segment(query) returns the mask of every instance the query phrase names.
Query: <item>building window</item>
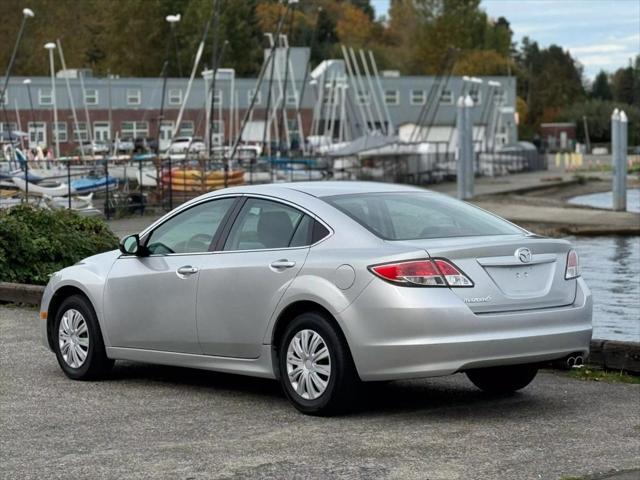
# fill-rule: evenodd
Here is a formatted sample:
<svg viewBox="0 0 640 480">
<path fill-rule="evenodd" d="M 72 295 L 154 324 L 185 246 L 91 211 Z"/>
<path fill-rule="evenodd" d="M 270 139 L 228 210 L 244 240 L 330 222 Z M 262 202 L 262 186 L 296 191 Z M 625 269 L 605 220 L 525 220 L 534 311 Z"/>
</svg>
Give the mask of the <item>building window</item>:
<svg viewBox="0 0 640 480">
<path fill-rule="evenodd" d="M 333 103 L 332 100 L 334 95 L 333 93 L 333 89 L 330 83 L 326 83 L 324 89 L 323 100 L 323 104 L 328 105 Z"/>
<path fill-rule="evenodd" d="M 214 105 L 221 105 L 223 100 L 223 95 L 222 90 L 217 90 L 215 91 L 214 100 Z"/>
<path fill-rule="evenodd" d="M 474 103 L 474 105 L 480 105 L 481 101 L 481 95 L 479 90 L 475 90 L 470 92 L 470 95 Z"/>
<path fill-rule="evenodd" d="M 148 137 L 148 122 L 144 121 L 123 121 L 121 124 L 121 138 L 137 138 Z"/>
<path fill-rule="evenodd" d="M 29 143 L 31 147 L 41 146 L 45 143 L 46 122 L 28 122 Z"/>
<path fill-rule="evenodd" d="M 250 105 L 252 100 L 255 93 L 255 90 L 250 90 L 248 91 L 247 100 L 248 104 Z M 261 103 L 261 92 L 259 91 L 258 90 L 255 102 L 255 105 L 257 105 Z"/>
<path fill-rule="evenodd" d="M 84 142 L 88 141 L 88 134 L 87 123 L 85 122 L 78 122 L 77 129 L 74 129 L 74 141 L 77 142 Z"/>
<path fill-rule="evenodd" d="M 182 103 L 182 90 L 180 89 L 170 89 L 168 95 L 168 103 L 171 105 L 181 105 Z"/>
<path fill-rule="evenodd" d="M 38 99 L 40 105 L 53 105 L 52 92 L 51 88 L 40 88 L 38 91 Z"/>
<path fill-rule="evenodd" d="M 192 121 L 184 121 L 180 123 L 180 127 L 178 133 L 178 135 L 183 136 L 193 136 L 195 131 L 194 126 L 194 122 Z"/>
<path fill-rule="evenodd" d="M 287 126 L 290 133 L 290 134 L 299 132 L 298 131 L 298 126 L 299 126 L 298 122 L 296 118 L 288 118 L 287 121 Z"/>
<path fill-rule="evenodd" d="M 287 118 L 287 125 L 291 141 L 298 141 L 300 140 L 299 129 L 298 130 L 299 125 L 297 119 L 293 118 L 289 118 L 288 120 Z"/>
<path fill-rule="evenodd" d="M 399 103 L 399 91 L 395 90 L 385 90 L 384 95 L 385 93 L 384 98 L 385 104 L 390 105 L 398 105 Z"/>
<path fill-rule="evenodd" d="M 53 135 L 54 141 L 56 137 L 56 132 L 57 134 L 58 140 L 61 143 L 66 143 L 68 140 L 67 123 L 65 122 L 58 122 L 57 125 L 57 132 L 54 128 Z"/>
<path fill-rule="evenodd" d="M 451 90 L 442 90 L 440 98 L 440 103 L 442 104 L 449 105 L 453 104 L 453 95 Z"/>
<path fill-rule="evenodd" d="M 494 91 L 494 102 L 497 104 L 505 104 L 506 102 L 506 92 L 502 91 L 500 92 L 496 91 L 495 93 Z"/>
<path fill-rule="evenodd" d="M 0 133 L 9 132 L 9 131 L 13 132 L 17 131 L 17 124 L 13 122 L 2 122 L 4 123 L 0 123 Z"/>
<path fill-rule="evenodd" d="M 411 96 L 410 103 L 413 105 L 424 105 L 426 102 L 426 97 L 425 90 L 412 90 L 411 92 Z"/>
<path fill-rule="evenodd" d="M 140 105 L 141 103 L 141 90 L 139 89 L 127 89 L 126 93 L 127 103 L 129 105 Z"/>
<path fill-rule="evenodd" d="M 286 99 L 286 104 L 292 106 L 297 106 L 298 104 L 298 95 L 294 92 L 287 92 Z"/>
<path fill-rule="evenodd" d="M 358 105 L 368 105 L 369 103 L 369 93 L 368 91 L 364 91 L 358 90 L 356 100 Z"/>
<path fill-rule="evenodd" d="M 171 140 L 173 132 L 174 124 L 174 122 L 165 120 L 166 121 L 161 121 L 160 126 L 160 140 L 163 141 L 167 141 Z"/>
<path fill-rule="evenodd" d="M 110 129 L 110 124 L 107 120 L 107 122 L 94 122 L 93 126 L 94 128 L 94 139 L 98 141 L 108 142 L 111 136 Z"/>
<path fill-rule="evenodd" d="M 218 120 L 214 120 L 212 126 L 212 134 L 223 134 L 224 132 L 224 124 L 223 122 Z"/>
<path fill-rule="evenodd" d="M 98 105 L 99 101 L 98 96 L 98 91 L 95 89 L 85 89 L 84 100 L 86 105 Z"/>
</svg>

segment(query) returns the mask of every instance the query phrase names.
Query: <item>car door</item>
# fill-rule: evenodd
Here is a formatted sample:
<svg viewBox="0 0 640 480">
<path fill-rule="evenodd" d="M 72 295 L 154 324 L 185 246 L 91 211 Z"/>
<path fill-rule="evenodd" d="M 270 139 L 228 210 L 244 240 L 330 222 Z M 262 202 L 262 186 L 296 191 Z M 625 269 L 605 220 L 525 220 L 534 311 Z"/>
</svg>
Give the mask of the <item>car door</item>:
<svg viewBox="0 0 640 480">
<path fill-rule="evenodd" d="M 248 197 L 245 201 L 225 238 L 221 238 L 218 251 L 205 259 L 199 274 L 196 317 L 199 340 L 203 353 L 211 355 L 244 358 L 255 358 L 259 356 L 262 346 L 262 340 L 271 316 L 284 293 L 302 267 L 307 257 L 310 234 L 314 220 L 308 215 L 291 205 L 261 198 Z"/>
<path fill-rule="evenodd" d="M 108 327 L 108 335 L 112 346 L 189 353 L 201 353 L 197 339 L 195 310 L 199 268 L 215 243 L 216 235 L 229 217 L 236 200 L 233 196 L 205 201 L 179 212 L 152 230 L 142 240 L 150 254 L 142 257 L 122 255 L 114 264 L 106 281 L 104 309 Z"/>
</svg>

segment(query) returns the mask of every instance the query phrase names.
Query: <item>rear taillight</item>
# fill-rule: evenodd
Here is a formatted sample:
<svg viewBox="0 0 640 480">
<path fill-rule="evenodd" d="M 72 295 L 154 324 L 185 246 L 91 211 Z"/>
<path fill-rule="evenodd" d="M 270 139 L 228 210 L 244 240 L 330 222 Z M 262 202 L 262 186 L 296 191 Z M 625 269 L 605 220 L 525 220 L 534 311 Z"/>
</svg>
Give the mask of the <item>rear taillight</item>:
<svg viewBox="0 0 640 480">
<path fill-rule="evenodd" d="M 435 259 L 433 260 L 417 260 L 374 265 L 369 267 L 372 272 L 384 280 L 400 285 L 409 286 L 440 287 L 473 287 L 473 282 L 452 263 L 443 259 Z"/>
<path fill-rule="evenodd" d="M 567 280 L 576 278 L 580 276 L 580 267 L 578 253 L 574 250 L 570 250 L 567 256 L 567 262 L 565 274 L 565 278 Z"/>
</svg>

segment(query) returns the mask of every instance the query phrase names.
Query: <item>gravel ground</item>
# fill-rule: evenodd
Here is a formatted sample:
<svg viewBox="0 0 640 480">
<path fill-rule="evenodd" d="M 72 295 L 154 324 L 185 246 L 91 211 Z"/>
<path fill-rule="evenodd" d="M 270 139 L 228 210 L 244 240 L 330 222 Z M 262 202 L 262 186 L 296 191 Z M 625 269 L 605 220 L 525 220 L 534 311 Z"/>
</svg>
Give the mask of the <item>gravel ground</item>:
<svg viewBox="0 0 640 480">
<path fill-rule="evenodd" d="M 490 397 L 474 389 L 462 375 L 439 379 L 396 382 L 371 386 L 363 391 L 360 409 L 348 416 L 327 419 L 306 417 L 296 412 L 286 401 L 276 382 L 193 370 L 118 362 L 111 379 L 99 382 L 74 382 L 64 377 L 53 355 L 39 344 L 37 311 L 0 305 L 0 478 L 20 479 L 67 478 L 275 479 L 330 478 L 369 479 L 559 479 L 566 477 L 640 479 L 640 385 L 587 382 L 568 378 L 559 373 L 543 372 L 527 390 L 510 397 Z M 608 476 L 619 469 L 627 473 Z"/>
</svg>

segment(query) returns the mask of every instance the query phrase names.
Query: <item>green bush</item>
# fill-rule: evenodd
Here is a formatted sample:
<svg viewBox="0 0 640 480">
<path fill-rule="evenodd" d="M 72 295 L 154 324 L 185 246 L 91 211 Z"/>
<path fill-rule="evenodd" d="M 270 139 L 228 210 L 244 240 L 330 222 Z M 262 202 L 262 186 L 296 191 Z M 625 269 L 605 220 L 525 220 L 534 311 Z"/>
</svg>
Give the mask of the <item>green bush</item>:
<svg viewBox="0 0 640 480">
<path fill-rule="evenodd" d="M 117 248 L 118 240 L 111 232 L 104 221 L 100 219 L 83 217 L 73 212 L 66 210 L 51 211 L 26 205 L 22 205 L 6 210 L 0 210 L 0 281 L 36 284 L 46 284 L 51 273 L 71 265 L 88 256 Z"/>
</svg>

